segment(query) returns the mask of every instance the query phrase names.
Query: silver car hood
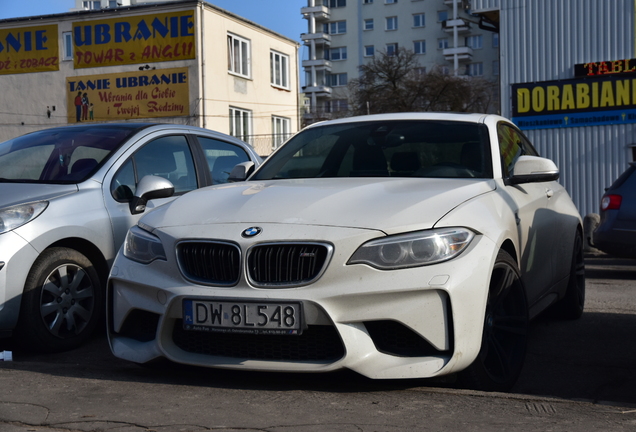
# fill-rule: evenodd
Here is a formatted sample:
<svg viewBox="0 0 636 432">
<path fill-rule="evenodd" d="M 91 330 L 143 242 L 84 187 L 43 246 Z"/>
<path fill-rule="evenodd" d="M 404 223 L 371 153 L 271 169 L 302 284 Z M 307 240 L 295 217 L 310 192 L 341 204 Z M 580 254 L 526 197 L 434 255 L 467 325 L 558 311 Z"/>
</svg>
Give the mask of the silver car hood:
<svg viewBox="0 0 636 432">
<path fill-rule="evenodd" d="M 23 183 L 10 183 L 0 182 L 0 209 L 16 205 L 48 200 L 79 191 L 76 184 L 45 184 Z"/>
<path fill-rule="evenodd" d="M 387 233 L 430 228 L 443 216 L 458 205 L 476 196 L 495 190 L 495 181 L 486 179 L 358 178 L 334 178 L 330 179 L 308 179 L 234 183 L 196 190 L 148 214 L 141 222 L 155 228 L 174 226 L 222 224 L 230 223 L 261 224 L 269 223 L 284 224 L 332 226 L 380 230 Z"/>
</svg>

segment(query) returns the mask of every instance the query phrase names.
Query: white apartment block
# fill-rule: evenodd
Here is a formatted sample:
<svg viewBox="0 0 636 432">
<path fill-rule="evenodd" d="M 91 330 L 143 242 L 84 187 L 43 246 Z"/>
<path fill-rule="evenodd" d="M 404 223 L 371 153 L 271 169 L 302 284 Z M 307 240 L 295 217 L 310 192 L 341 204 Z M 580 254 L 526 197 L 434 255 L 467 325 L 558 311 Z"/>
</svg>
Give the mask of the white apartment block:
<svg viewBox="0 0 636 432">
<path fill-rule="evenodd" d="M 348 111 L 347 84 L 351 79 L 359 76 L 359 67 L 380 52 L 390 53 L 400 48 L 405 48 L 416 52 L 422 73 L 438 69 L 443 73 L 458 75 L 478 76 L 493 81 L 498 81 L 499 67 L 499 34 L 481 27 L 479 17 L 471 14 L 469 0 L 307 0 L 307 6 L 301 8 L 301 13 L 308 22 L 308 32 L 301 35 L 308 55 L 302 62 L 305 75 L 304 93 L 309 103 L 309 111 L 305 120 L 309 122 L 330 117 L 335 111 Z"/>
<path fill-rule="evenodd" d="M 75 8 L 71 9 L 71 11 L 93 10 L 97 10 L 110 8 L 114 8 L 126 6 L 131 6 L 144 4 L 149 3 L 161 3 L 170 2 L 176 0 L 75 0 Z"/>
</svg>

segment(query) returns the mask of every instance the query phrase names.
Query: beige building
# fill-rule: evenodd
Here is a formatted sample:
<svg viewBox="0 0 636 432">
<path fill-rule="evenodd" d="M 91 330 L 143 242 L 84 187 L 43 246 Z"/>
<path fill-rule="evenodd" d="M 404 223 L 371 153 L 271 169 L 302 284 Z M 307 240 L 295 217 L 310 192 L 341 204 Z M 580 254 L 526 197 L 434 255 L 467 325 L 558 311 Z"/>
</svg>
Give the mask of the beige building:
<svg viewBox="0 0 636 432">
<path fill-rule="evenodd" d="M 3 108 L 0 112 L 0 141 L 49 127 L 86 122 L 156 121 L 200 126 L 236 136 L 254 145 L 260 154 L 266 155 L 299 127 L 298 42 L 288 38 L 201 0 L 185 0 L 127 6 L 105 1 L 102 10 L 93 2 L 78 1 L 77 8 L 70 13 L 0 20 L 0 86 L 2 93 Z"/>
</svg>

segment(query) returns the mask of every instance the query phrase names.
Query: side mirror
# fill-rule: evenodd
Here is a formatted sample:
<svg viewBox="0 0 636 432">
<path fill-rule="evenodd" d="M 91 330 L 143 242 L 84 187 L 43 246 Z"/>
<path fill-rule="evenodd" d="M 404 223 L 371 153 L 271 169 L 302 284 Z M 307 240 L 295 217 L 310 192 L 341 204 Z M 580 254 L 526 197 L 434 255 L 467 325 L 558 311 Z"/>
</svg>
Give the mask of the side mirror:
<svg viewBox="0 0 636 432">
<path fill-rule="evenodd" d="M 228 182 L 235 182 L 244 181 L 254 172 L 255 168 L 255 164 L 251 161 L 246 161 L 248 162 L 243 162 L 236 165 L 232 170 L 228 178 Z"/>
<path fill-rule="evenodd" d="M 145 211 L 147 202 L 152 199 L 165 198 L 172 196 L 174 193 L 174 185 L 168 180 L 162 177 L 151 175 L 146 175 L 138 183 L 135 195 L 130 202 L 130 208 L 131 214 L 139 214 Z"/>
<path fill-rule="evenodd" d="M 506 181 L 506 185 L 513 185 L 525 183 L 541 182 L 556 181 L 559 177 L 559 171 L 555 163 L 550 159 L 533 156 L 520 156 L 514 166 L 514 175 Z"/>
</svg>

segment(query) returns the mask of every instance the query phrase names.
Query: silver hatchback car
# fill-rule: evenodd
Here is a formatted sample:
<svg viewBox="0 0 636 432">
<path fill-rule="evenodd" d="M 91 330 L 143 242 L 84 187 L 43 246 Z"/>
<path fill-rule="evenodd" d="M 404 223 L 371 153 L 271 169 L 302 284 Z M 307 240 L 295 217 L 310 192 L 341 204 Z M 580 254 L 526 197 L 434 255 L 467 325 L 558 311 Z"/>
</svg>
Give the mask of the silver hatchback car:
<svg viewBox="0 0 636 432">
<path fill-rule="evenodd" d="M 136 224 L 142 214 L 186 192 L 209 185 L 227 182 L 230 170 L 241 162 L 246 169 L 260 165 L 261 159 L 251 146 L 231 136 L 196 127 L 169 124 L 128 123 L 68 126 L 34 132 L 0 144 L 0 336 L 14 335 L 17 342 L 26 349 L 46 352 L 74 348 L 86 340 L 104 316 L 105 284 L 111 264 L 130 227 Z"/>
</svg>

